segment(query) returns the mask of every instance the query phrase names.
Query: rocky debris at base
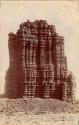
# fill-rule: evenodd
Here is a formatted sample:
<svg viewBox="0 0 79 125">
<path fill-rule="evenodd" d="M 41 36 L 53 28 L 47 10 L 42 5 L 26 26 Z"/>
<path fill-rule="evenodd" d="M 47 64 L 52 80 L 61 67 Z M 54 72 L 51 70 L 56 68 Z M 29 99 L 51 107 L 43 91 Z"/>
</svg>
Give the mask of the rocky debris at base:
<svg viewBox="0 0 79 125">
<path fill-rule="evenodd" d="M 76 103 L 72 104 L 62 101 L 54 99 L 43 99 L 39 98 L 29 99 L 25 98 L 13 99 L 4 98 L 0 98 L 0 125 L 50 125 L 68 125 L 78 125 L 79 119 L 79 102 L 74 102 Z"/>
<path fill-rule="evenodd" d="M 12 99 L 4 98 L 0 98 L 0 114 L 11 115 L 12 115 L 19 112 L 24 112 L 26 114 L 30 113 L 35 114 L 39 114 L 37 115 L 44 113 L 64 113 L 62 112 L 69 113 L 74 113 L 79 111 L 78 107 L 77 109 L 78 105 L 77 103 L 77 107 L 75 102 L 75 105 L 73 104 L 58 100 L 54 99 L 46 99 L 36 98 L 30 99 L 24 98 Z"/>
</svg>

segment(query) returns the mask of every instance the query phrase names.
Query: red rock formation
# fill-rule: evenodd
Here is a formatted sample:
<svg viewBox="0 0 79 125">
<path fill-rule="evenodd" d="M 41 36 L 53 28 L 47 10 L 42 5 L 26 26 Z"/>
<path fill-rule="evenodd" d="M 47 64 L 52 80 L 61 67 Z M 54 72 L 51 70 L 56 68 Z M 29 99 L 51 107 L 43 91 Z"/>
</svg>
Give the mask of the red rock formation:
<svg viewBox="0 0 79 125">
<path fill-rule="evenodd" d="M 64 53 L 64 38 L 56 33 L 55 26 L 51 25 L 49 25 L 46 21 L 42 20 L 35 20 L 37 21 L 33 22 L 28 21 L 24 23 L 21 24 L 19 29 L 16 34 L 10 33 L 9 36 L 9 40 L 8 45 L 9 43 L 9 49 L 10 65 L 8 70 L 6 74 L 5 95 L 6 94 L 7 97 L 15 98 L 22 97 L 24 96 L 33 98 L 34 97 L 51 98 L 55 98 L 63 100 L 67 100 L 68 98 L 68 94 L 67 90 L 68 86 L 67 79 L 67 71 L 68 73 L 67 66 L 67 60 Z"/>
</svg>

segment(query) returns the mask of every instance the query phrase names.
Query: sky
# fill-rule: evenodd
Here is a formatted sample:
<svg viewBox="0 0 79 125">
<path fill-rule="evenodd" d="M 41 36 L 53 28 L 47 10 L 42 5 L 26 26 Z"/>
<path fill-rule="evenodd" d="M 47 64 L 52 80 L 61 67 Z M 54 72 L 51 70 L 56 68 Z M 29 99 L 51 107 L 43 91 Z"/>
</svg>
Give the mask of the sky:
<svg viewBox="0 0 79 125">
<path fill-rule="evenodd" d="M 50 24 L 55 25 L 56 29 L 56 30 L 60 35 L 64 36 L 65 40 L 65 54 L 67 57 L 68 67 L 69 71 L 72 71 L 75 77 L 76 85 L 76 93 L 75 95 L 76 99 L 79 99 L 79 28 L 78 30 L 79 24 L 79 11 L 78 2 L 76 1 L 1 1 L 0 4 L 0 93 L 2 93 L 4 92 L 5 78 L 6 72 L 9 66 L 9 62 L 8 47 L 8 36 L 9 32 L 14 32 L 15 34 L 18 28 L 19 28 L 19 24 L 28 20 L 33 21 L 37 19 L 41 19 L 46 20 Z"/>
</svg>

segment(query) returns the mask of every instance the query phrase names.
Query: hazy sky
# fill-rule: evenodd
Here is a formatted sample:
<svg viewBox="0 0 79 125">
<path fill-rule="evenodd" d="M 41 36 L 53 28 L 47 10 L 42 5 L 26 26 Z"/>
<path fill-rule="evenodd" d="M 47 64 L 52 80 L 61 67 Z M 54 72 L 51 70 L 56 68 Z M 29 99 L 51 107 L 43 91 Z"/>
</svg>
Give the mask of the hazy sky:
<svg viewBox="0 0 79 125">
<path fill-rule="evenodd" d="M 67 56 L 68 62 L 68 66 L 69 70 L 73 72 L 75 76 L 76 82 L 76 97 L 79 98 L 79 13 L 78 9 L 79 10 L 77 1 L 48 1 L 37 1 L 39 2 L 33 1 L 16 1 L 18 2 L 14 1 L 2 1 L 0 7 L 0 88 L 2 93 L 4 89 L 5 77 L 5 73 L 8 68 L 9 63 L 8 50 L 8 33 L 11 32 L 16 32 L 19 26 L 19 24 L 27 20 L 28 19 L 32 21 L 36 20 L 37 19 L 42 19 L 47 20 L 48 23 L 56 26 L 56 29 L 59 34 L 64 36 L 65 40 L 65 55 Z"/>
</svg>

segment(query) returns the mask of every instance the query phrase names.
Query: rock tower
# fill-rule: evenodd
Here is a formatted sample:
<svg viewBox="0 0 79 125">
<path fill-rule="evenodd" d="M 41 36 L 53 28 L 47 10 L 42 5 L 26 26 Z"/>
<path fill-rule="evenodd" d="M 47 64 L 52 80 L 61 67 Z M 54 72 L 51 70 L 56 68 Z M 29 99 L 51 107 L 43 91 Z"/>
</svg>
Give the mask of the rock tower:
<svg viewBox="0 0 79 125">
<path fill-rule="evenodd" d="M 54 25 L 50 25 L 44 20 L 37 20 L 33 22 L 30 22 L 28 19 L 27 22 L 22 23 L 17 31 L 17 33 L 16 34 L 12 33 L 9 34 L 9 39 L 8 43 L 9 49 L 9 68 L 6 74 L 5 93 L 6 97 L 13 98 L 17 98 L 25 96 L 28 98 L 40 97 L 41 98 L 53 98 L 63 100 L 68 100 L 68 98 L 72 99 L 72 93 L 69 98 L 68 94 L 73 90 L 68 88 L 71 88 L 69 87 L 70 85 L 67 79 L 68 75 L 67 63 L 67 59 L 64 53 L 64 38 L 57 33 L 56 32 L 55 27 Z"/>
</svg>

